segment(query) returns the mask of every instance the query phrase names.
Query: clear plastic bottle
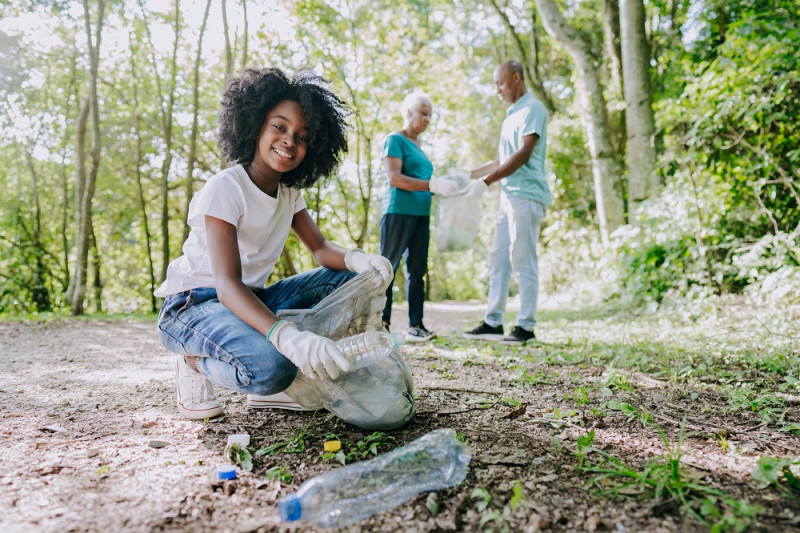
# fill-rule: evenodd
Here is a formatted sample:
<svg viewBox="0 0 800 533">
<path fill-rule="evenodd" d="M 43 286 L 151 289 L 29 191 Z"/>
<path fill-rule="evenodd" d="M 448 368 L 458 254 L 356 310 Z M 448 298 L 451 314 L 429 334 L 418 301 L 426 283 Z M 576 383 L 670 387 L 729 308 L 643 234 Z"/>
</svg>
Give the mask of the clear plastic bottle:
<svg viewBox="0 0 800 533">
<path fill-rule="evenodd" d="M 351 363 L 351 371 L 367 366 L 380 359 L 388 356 L 397 347 L 401 346 L 404 341 L 403 337 L 395 334 L 381 331 L 369 331 L 341 339 L 337 341 L 337 345 L 345 356 Z"/>
<path fill-rule="evenodd" d="M 441 429 L 432 431 L 404 446 L 370 460 L 354 463 L 327 472 L 303 483 L 296 493 L 285 496 L 278 501 L 278 513 L 283 521 L 301 520 L 318 526 L 340 528 L 405 503 L 421 492 L 437 490 L 457 485 L 465 479 L 471 453 L 469 447 L 458 440 L 455 431 L 451 429 Z"/>
</svg>

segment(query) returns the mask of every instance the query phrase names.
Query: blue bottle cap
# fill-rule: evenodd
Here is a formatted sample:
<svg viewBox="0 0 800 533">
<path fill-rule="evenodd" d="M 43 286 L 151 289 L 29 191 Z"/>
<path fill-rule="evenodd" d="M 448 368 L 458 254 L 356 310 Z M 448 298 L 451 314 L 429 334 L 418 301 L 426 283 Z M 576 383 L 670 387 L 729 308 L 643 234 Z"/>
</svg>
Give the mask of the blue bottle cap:
<svg viewBox="0 0 800 533">
<path fill-rule="evenodd" d="M 395 347 L 399 347 L 403 345 L 405 342 L 405 337 L 395 333 L 390 334 L 395 345 Z"/>
<path fill-rule="evenodd" d="M 227 480 L 232 479 L 236 479 L 237 476 L 236 471 L 236 466 L 232 464 L 226 464 L 218 467 L 217 471 L 217 475 L 218 479 Z"/>
<path fill-rule="evenodd" d="M 278 513 L 282 521 L 287 522 L 297 521 L 301 515 L 301 508 L 299 500 L 293 493 L 280 499 L 277 504 Z"/>
</svg>

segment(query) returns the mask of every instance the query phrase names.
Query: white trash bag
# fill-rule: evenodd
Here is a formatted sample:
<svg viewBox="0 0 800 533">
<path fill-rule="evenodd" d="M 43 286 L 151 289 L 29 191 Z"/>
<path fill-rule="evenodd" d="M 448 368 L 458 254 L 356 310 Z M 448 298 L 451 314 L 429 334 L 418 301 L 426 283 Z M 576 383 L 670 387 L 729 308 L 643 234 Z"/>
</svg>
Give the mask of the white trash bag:
<svg viewBox="0 0 800 533">
<path fill-rule="evenodd" d="M 372 430 L 389 430 L 398 428 L 410 421 L 416 411 L 411 373 L 397 346 L 390 355 L 362 368 L 341 375 L 334 380 L 310 379 L 299 373 L 289 388 L 283 391 L 303 407 L 314 409 L 323 407 L 347 422 L 359 427 Z M 321 301 L 312 310 L 279 310 L 277 316 L 296 324 L 299 330 L 308 330 L 336 341 L 340 339 L 370 330 L 383 330 L 382 314 L 386 301 L 384 286 L 380 275 L 376 272 L 366 272 L 351 279 Z"/>
<path fill-rule="evenodd" d="M 438 252 L 466 251 L 470 248 L 479 230 L 480 218 L 480 197 L 468 198 L 463 195 L 470 182 L 469 172 L 463 171 L 457 171 L 441 178 L 455 181 L 459 186 L 459 190 L 455 194 L 446 196 L 437 195 L 437 204 L 434 237 Z"/>
</svg>

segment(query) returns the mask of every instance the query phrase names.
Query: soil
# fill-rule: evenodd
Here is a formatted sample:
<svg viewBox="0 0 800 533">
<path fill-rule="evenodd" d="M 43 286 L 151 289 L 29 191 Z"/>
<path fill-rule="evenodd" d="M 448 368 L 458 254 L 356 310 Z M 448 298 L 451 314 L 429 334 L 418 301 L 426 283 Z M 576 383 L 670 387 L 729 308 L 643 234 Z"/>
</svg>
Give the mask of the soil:
<svg viewBox="0 0 800 533">
<path fill-rule="evenodd" d="M 340 466 L 336 460 L 322 457 L 323 442 L 335 434 L 354 459 L 386 452 L 436 428 L 453 428 L 463 435 L 473 454 L 466 481 L 456 487 L 416 497 L 411 502 L 353 525 L 346 531 L 415 532 L 442 531 L 707 531 L 669 494 L 656 499 L 636 484 L 615 498 L 597 493 L 611 484 L 602 481 L 586 490 L 587 482 L 598 475 L 581 470 L 579 438 L 594 430 L 594 445 L 642 472 L 647 462 L 668 453 L 659 431 L 622 411 L 596 409 L 603 399 L 592 395 L 576 403 L 580 384 L 595 382 L 606 369 L 585 364 L 568 367 L 531 362 L 522 356 L 542 349 L 538 344 L 519 348 L 462 340 L 458 332 L 481 321 L 481 304 L 426 304 L 426 326 L 441 333 L 439 341 L 402 347 L 415 379 L 418 413 L 406 427 L 383 435 L 358 429 L 323 413 L 247 410 L 244 395 L 217 389 L 226 415 L 204 422 L 183 420 L 174 405 L 174 357 L 158 342 L 153 321 L 60 320 L 48 323 L 0 323 L 0 395 L 5 409 L 0 421 L 0 520 L 1 531 L 316 531 L 311 525 L 281 525 L 274 504 L 310 477 Z M 757 531 L 787 531 L 800 526 L 800 502 L 772 488 L 760 489 L 750 474 L 759 456 L 792 457 L 800 455 L 800 438 L 762 423 L 757 412 L 726 414 L 723 399 L 711 388 L 688 391 L 683 386 L 634 373 L 627 376 L 635 391 L 615 396 L 659 415 L 656 420 L 671 444 L 679 440 L 679 421 L 687 412 L 691 433 L 682 445 L 681 464 L 689 480 L 724 491 L 732 499 L 763 507 L 750 528 Z M 299 436 L 300 452 L 255 456 L 253 472 L 240 471 L 237 481 L 215 481 L 216 468 L 223 463 L 227 435 L 248 432 L 252 451 Z M 269 478 L 276 465 L 291 474 L 291 483 Z M 558 324 L 544 322 L 536 332 L 544 341 Z M 511 379 L 522 370 L 530 380 Z M 729 517 L 732 525 L 747 512 Z M 404 316 L 405 309 L 397 308 L 395 317 Z"/>
</svg>

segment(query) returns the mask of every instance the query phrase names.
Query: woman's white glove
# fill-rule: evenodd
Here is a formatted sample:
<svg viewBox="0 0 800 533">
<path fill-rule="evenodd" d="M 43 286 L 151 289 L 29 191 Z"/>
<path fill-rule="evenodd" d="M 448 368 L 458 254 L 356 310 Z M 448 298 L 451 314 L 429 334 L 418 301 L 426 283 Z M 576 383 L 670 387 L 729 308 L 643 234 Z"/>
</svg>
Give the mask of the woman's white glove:
<svg viewBox="0 0 800 533">
<path fill-rule="evenodd" d="M 465 190 L 464 196 L 468 198 L 480 198 L 488 189 L 488 184 L 482 179 L 477 179 L 470 183 Z"/>
<path fill-rule="evenodd" d="M 292 322 L 281 321 L 270 330 L 267 339 L 307 377 L 313 379 L 317 377 L 335 379 L 341 372 L 347 372 L 350 368 L 350 363 L 345 357 L 335 342 L 327 338 L 308 331 L 300 331 Z"/>
<path fill-rule="evenodd" d="M 359 249 L 352 249 L 346 253 L 344 259 L 347 269 L 359 274 L 372 270 L 376 270 L 382 278 L 385 288 L 390 283 L 394 275 L 391 263 L 388 259 L 380 255 L 374 254 L 368 254 Z"/>
<path fill-rule="evenodd" d="M 438 195 L 447 196 L 455 194 L 459 189 L 458 183 L 450 179 L 439 178 L 429 180 L 429 191 L 434 194 Z"/>
</svg>

